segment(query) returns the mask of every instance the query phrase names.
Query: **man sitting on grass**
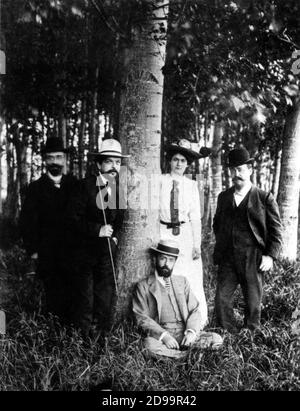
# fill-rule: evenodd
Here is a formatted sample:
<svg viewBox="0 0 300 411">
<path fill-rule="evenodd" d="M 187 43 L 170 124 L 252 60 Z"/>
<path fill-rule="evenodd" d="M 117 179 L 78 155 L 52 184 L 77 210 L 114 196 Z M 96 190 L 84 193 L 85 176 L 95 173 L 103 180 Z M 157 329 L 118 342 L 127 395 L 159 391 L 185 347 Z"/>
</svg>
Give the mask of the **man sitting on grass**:
<svg viewBox="0 0 300 411">
<path fill-rule="evenodd" d="M 200 329 L 201 321 L 201 314 L 198 308 L 199 304 L 192 292 L 187 279 L 182 276 L 172 276 L 172 272 L 179 253 L 177 242 L 169 240 L 161 240 L 156 248 L 151 247 L 155 254 L 155 271 L 147 278 L 138 283 L 133 295 L 133 304 L 132 308 L 138 324 L 148 335 L 144 342 L 145 347 L 150 354 L 170 357 L 175 358 L 180 358 L 186 355 L 186 349 L 191 346 L 195 345 L 200 348 L 208 348 L 217 349 L 222 345 L 223 341 L 221 336 L 215 333 L 209 332 L 205 332 Z"/>
</svg>

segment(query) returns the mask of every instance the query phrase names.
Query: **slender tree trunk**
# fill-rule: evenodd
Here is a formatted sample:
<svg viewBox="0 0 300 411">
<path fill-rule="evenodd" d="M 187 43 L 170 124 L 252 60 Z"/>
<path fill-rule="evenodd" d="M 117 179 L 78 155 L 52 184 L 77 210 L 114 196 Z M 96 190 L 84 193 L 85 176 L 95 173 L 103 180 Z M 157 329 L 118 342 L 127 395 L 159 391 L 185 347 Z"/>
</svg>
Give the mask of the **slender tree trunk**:
<svg viewBox="0 0 300 411">
<path fill-rule="evenodd" d="M 91 103 L 90 114 L 91 116 L 89 126 L 89 151 L 93 152 L 94 151 L 96 150 L 97 145 L 96 141 L 98 137 L 96 133 L 97 119 L 97 113 L 98 113 L 97 109 L 98 91 L 98 87 L 99 69 L 100 68 L 96 67 L 95 72 L 94 86 L 94 90 L 91 94 Z"/>
<path fill-rule="evenodd" d="M 65 116 L 63 112 L 63 110 L 61 110 L 61 112 L 59 114 L 58 125 L 58 129 L 59 131 L 58 136 L 62 139 L 65 146 L 66 146 L 67 140 L 67 121 Z"/>
<path fill-rule="evenodd" d="M 20 193 L 21 205 L 23 204 L 24 196 L 26 188 L 28 183 L 27 160 L 27 146 L 26 141 L 28 140 L 26 135 L 24 134 L 28 131 L 20 132 L 19 127 L 14 127 L 13 134 L 13 143 L 15 147 L 16 152 L 16 156 L 17 176 L 19 185 Z"/>
<path fill-rule="evenodd" d="M 2 209 L 2 196 L 3 178 L 2 163 L 2 159 L 4 152 L 4 150 L 2 150 L 2 131 L 4 126 L 4 122 L 0 120 L 0 215 L 1 215 L 3 210 Z"/>
<path fill-rule="evenodd" d="M 211 166 L 210 162 L 208 162 L 206 167 L 205 176 L 204 197 L 204 201 L 203 222 L 203 227 L 210 227 L 211 223 L 211 186 L 210 182 L 211 178 Z"/>
<path fill-rule="evenodd" d="M 271 190 L 275 198 L 277 198 L 278 194 L 279 182 L 281 166 L 282 148 L 278 149 L 276 153 L 275 166 L 273 180 L 272 184 L 272 188 Z"/>
<path fill-rule="evenodd" d="M 81 105 L 81 118 L 79 131 L 78 142 L 78 168 L 79 178 L 81 179 L 83 176 L 83 170 L 84 150 L 84 138 L 86 126 L 86 101 L 87 100 L 83 99 Z"/>
<path fill-rule="evenodd" d="M 6 139 L 6 159 L 7 165 L 6 163 L 7 177 L 7 195 L 3 207 L 4 216 L 11 221 L 16 222 L 17 218 L 18 204 L 18 182 L 16 178 L 15 165 L 14 152 L 14 148 L 13 144 L 9 135 L 9 131 L 8 130 L 9 126 L 7 124 Z"/>
<path fill-rule="evenodd" d="M 213 137 L 212 151 L 211 162 L 211 168 L 212 172 L 211 179 L 212 184 L 211 185 L 212 189 L 211 190 L 211 212 L 213 218 L 217 207 L 217 199 L 219 194 L 222 190 L 222 164 L 221 159 L 222 141 L 223 131 L 222 124 L 218 122 L 215 125 Z"/>
<path fill-rule="evenodd" d="M 288 115 L 285 126 L 282 154 L 281 169 L 279 184 L 278 202 L 283 226 L 283 249 L 282 256 L 291 261 L 296 260 L 297 252 L 298 219 L 299 197 L 300 149 L 300 99 L 298 99 L 294 105 L 292 112 Z"/>
<path fill-rule="evenodd" d="M 149 274 L 150 266 L 149 247 L 158 240 L 158 197 L 159 189 L 158 184 L 151 185 L 150 194 L 148 188 L 152 177 L 157 182 L 157 178 L 160 173 L 160 155 L 163 82 L 162 68 L 164 64 L 165 50 L 165 41 L 156 42 L 152 37 L 153 26 L 164 24 L 166 31 L 167 29 L 167 1 L 147 1 L 148 5 L 161 6 L 166 5 L 153 11 L 153 15 L 147 16 L 143 25 L 133 33 L 132 46 L 127 55 L 128 61 L 122 99 L 120 118 L 120 138 L 123 150 L 131 154 L 127 170 L 130 177 L 127 185 L 129 202 L 123 226 L 123 241 L 121 241 L 117 266 L 119 293 L 116 309 L 116 318 L 119 319 L 127 315 L 133 284 Z M 152 17 L 160 18 L 157 22 Z"/>
</svg>

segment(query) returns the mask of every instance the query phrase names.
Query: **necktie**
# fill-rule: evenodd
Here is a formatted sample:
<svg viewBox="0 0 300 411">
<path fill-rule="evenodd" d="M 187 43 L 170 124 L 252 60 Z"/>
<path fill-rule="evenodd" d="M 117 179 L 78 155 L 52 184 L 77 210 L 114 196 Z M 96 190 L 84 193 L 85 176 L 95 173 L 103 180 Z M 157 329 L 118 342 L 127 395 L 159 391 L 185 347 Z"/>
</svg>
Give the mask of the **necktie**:
<svg viewBox="0 0 300 411">
<path fill-rule="evenodd" d="M 163 277 L 165 284 L 165 288 L 168 294 L 170 293 L 171 284 L 170 279 L 169 277 Z"/>
<path fill-rule="evenodd" d="M 173 180 L 173 184 L 171 192 L 170 201 L 170 209 L 171 223 L 174 224 L 179 224 L 179 182 L 175 180 Z M 174 227 L 172 227 L 172 234 L 176 236 L 180 234 L 180 229 L 179 225 Z"/>
<path fill-rule="evenodd" d="M 101 191 L 103 198 L 102 196 L 104 203 L 108 203 L 108 180 L 104 185 L 100 185 L 99 187 Z M 105 191 L 102 191 L 103 190 Z"/>
</svg>

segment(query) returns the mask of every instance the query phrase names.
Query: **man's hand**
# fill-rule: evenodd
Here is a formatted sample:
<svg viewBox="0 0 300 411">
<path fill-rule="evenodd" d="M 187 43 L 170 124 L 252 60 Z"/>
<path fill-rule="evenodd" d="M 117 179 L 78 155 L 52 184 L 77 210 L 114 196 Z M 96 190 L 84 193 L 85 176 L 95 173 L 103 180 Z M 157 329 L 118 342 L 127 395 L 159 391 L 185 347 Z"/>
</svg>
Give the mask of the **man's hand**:
<svg viewBox="0 0 300 411">
<path fill-rule="evenodd" d="M 188 331 L 184 337 L 181 343 L 181 346 L 186 347 L 187 347 L 191 346 L 194 342 L 196 338 L 196 334 L 192 332 Z"/>
<path fill-rule="evenodd" d="M 111 225 L 109 224 L 102 226 L 99 233 L 99 237 L 111 237 L 112 233 L 113 233 L 113 229 Z"/>
<path fill-rule="evenodd" d="M 33 254 L 32 254 L 30 258 L 34 260 L 37 260 L 38 258 L 38 253 L 37 252 Z"/>
<path fill-rule="evenodd" d="M 179 350 L 179 345 L 175 338 L 173 338 L 170 334 L 166 334 L 162 339 L 162 341 L 167 347 L 167 348 L 171 349 L 175 349 Z"/>
<path fill-rule="evenodd" d="M 259 269 L 264 272 L 267 271 L 271 270 L 273 267 L 273 258 L 271 256 L 267 256 L 263 255 L 262 258 L 262 260 Z"/>
<path fill-rule="evenodd" d="M 199 259 L 201 255 L 201 251 L 200 248 L 198 248 L 194 247 L 192 253 L 192 257 L 195 261 L 195 259 Z"/>
</svg>

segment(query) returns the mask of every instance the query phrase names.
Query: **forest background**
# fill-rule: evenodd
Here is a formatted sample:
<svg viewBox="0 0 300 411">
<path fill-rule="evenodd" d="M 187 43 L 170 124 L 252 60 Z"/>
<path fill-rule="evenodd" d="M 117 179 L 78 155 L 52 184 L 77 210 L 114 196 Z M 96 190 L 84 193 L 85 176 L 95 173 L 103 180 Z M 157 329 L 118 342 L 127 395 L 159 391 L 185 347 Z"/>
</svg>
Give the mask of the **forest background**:
<svg viewBox="0 0 300 411">
<path fill-rule="evenodd" d="M 300 378 L 296 365 L 299 358 L 299 302 L 298 229 L 300 153 L 300 98 L 299 90 L 300 68 L 300 6 L 297 0 L 241 0 L 237 1 L 201 0 L 68 0 L 1 0 L 1 48 L 5 56 L 5 74 L 1 74 L 0 151 L 1 307 L 7 311 L 10 331 L 2 342 L 2 389 L 85 389 L 108 373 L 118 389 L 233 389 L 300 389 Z M 116 326 L 103 354 L 91 340 L 91 346 L 84 351 L 79 336 L 65 337 L 69 347 L 64 346 L 63 338 L 41 313 L 42 295 L 38 282 L 26 277 L 26 260 L 17 229 L 19 213 L 28 184 L 40 176 L 43 169 L 41 147 L 49 136 L 60 136 L 71 149 L 66 170 L 82 179 L 91 169 L 88 152 L 99 149 L 102 139 L 111 136 L 120 140 L 124 151 L 133 155 L 126 165 L 129 172 L 128 190 L 134 204 L 140 204 L 144 193 L 140 177 L 166 171 L 165 146 L 179 138 L 186 138 L 199 147 L 211 147 L 212 155 L 202 160 L 189 172 L 198 180 L 202 206 L 203 251 L 206 289 L 211 314 L 213 307 L 215 269 L 210 258 L 214 242 L 211 227 L 218 193 L 231 185 L 225 156 L 232 147 L 244 145 L 255 159 L 253 182 L 263 189 L 272 191 L 278 201 L 284 228 L 284 244 L 282 257 L 267 285 L 264 320 L 264 341 L 253 342 L 243 333 L 235 338 L 227 335 L 227 344 L 220 356 L 210 353 L 196 360 L 192 352 L 188 362 L 173 367 L 167 362 L 157 367 L 138 352 L 139 337 L 134 327 L 125 324 Z M 158 238 L 157 211 L 132 207 L 127 210 L 117 266 L 120 294 L 116 306 L 116 319 L 126 318 L 132 285 L 147 273 L 149 265 L 148 247 Z M 42 344 L 47 355 L 39 350 L 44 339 L 62 343 L 59 351 L 53 351 L 53 344 Z M 19 360 L 22 367 L 11 367 Z M 96 355 L 102 358 L 95 366 Z M 34 381 L 28 378 L 34 372 Z"/>
</svg>

